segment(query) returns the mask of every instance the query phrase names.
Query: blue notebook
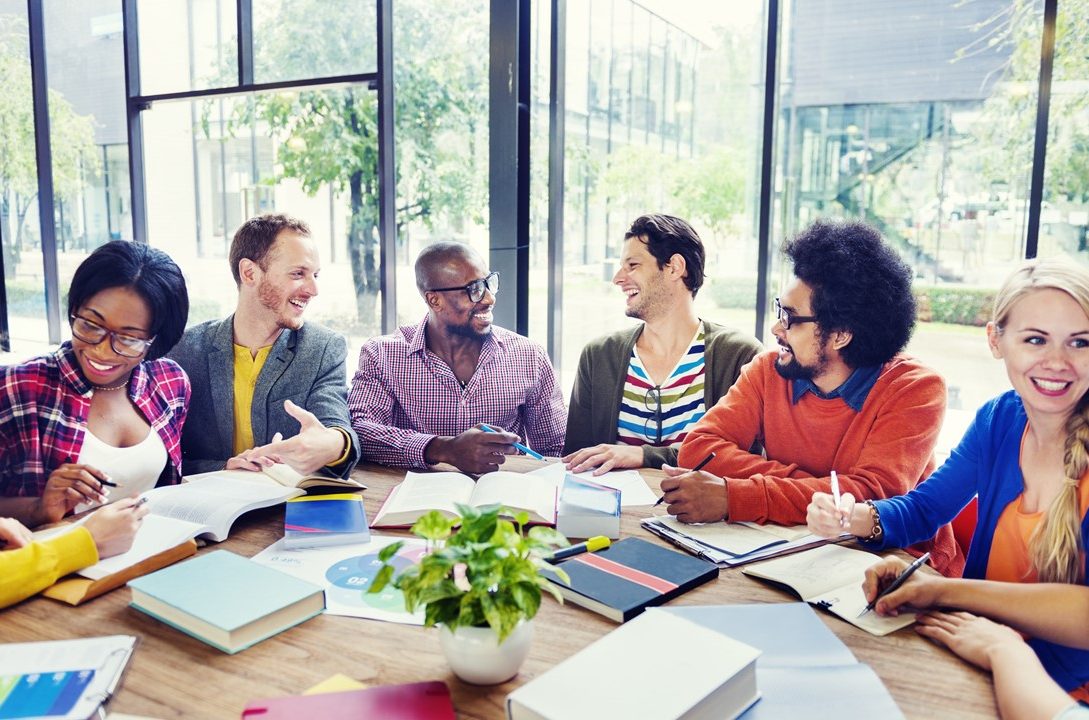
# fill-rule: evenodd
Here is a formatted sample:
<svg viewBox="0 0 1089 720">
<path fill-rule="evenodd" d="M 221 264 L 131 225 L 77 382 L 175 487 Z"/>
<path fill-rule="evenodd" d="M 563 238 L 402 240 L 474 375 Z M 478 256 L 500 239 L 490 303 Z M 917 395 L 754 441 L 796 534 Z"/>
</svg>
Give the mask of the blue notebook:
<svg viewBox="0 0 1089 720">
<path fill-rule="evenodd" d="M 878 676 L 868 665 L 859 663 L 853 654 L 824 623 L 807 603 L 771 603 L 765 604 L 678 607 L 665 610 L 751 646 L 763 652 L 757 661 L 757 685 L 762 695 L 761 699 L 741 716 L 742 720 L 754 720 L 801 717 L 811 720 L 844 720 L 848 718 L 904 718 L 902 713 Z"/>
<path fill-rule="evenodd" d="M 131 606 L 223 651 L 232 654 L 319 614 L 324 610 L 323 588 L 224 550 L 216 550 L 128 582 L 132 592 Z"/>
<path fill-rule="evenodd" d="M 362 497 L 352 492 L 328 495 L 306 496 L 288 500 L 285 506 L 285 532 L 282 546 L 287 549 L 295 549 L 370 542 L 370 534 Z"/>
</svg>

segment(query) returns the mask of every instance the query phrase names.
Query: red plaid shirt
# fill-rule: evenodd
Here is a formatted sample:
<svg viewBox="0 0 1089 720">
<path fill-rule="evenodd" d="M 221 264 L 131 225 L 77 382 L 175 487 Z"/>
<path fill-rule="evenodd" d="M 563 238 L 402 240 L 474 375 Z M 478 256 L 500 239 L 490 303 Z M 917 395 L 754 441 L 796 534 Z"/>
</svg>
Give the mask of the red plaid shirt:
<svg viewBox="0 0 1089 720">
<path fill-rule="evenodd" d="M 455 436 L 482 422 L 521 436 L 531 448 L 544 455 L 557 456 L 562 450 L 566 426 L 566 413 L 553 368 L 543 348 L 520 335 L 495 326 L 482 345 L 478 366 L 464 389 L 446 363 L 425 347 L 426 316 L 418 326 L 403 326 L 394 334 L 370 339 L 361 350 L 359 364 L 347 399 L 353 426 L 360 438 L 363 459 L 392 466 L 425 468 L 424 449 L 435 436 Z"/>
<path fill-rule="evenodd" d="M 84 439 L 93 387 L 82 376 L 70 344 L 66 341 L 55 353 L 35 358 L 22 364 L 0 368 L 0 496 L 39 496 L 43 492 L 50 473 L 58 467 L 79 457 Z M 159 435 L 167 450 L 171 463 L 168 482 L 176 483 L 181 475 L 180 437 L 190 394 L 189 382 L 181 368 L 171 359 L 140 362 L 135 368 L 128 389 L 129 397 L 143 417 Z"/>
</svg>

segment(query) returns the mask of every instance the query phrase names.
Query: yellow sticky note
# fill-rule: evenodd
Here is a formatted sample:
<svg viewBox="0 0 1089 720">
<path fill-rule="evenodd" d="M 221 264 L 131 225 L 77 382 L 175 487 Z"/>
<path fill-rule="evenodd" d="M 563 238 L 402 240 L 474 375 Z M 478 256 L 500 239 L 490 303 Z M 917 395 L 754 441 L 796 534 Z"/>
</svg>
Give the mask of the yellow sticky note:
<svg viewBox="0 0 1089 720">
<path fill-rule="evenodd" d="M 366 688 L 366 685 L 343 674 L 338 673 L 333 675 L 304 691 L 302 695 L 309 695 L 336 692 Z"/>
</svg>

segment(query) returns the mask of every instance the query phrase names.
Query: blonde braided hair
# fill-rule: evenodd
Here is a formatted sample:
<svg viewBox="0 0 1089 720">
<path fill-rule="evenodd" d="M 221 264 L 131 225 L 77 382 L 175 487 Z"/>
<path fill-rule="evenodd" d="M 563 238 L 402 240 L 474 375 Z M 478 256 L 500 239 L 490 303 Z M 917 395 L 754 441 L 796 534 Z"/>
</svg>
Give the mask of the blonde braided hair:
<svg viewBox="0 0 1089 720">
<path fill-rule="evenodd" d="M 1089 392 L 1080 399 L 1065 425 L 1066 435 L 1064 453 L 1064 484 L 1048 508 L 1042 520 L 1030 537 L 1029 546 L 1030 557 L 1040 582 L 1080 583 L 1084 577 L 1084 549 L 1082 541 L 1078 486 L 1089 467 Z M 1064 292 L 1077 302 L 1089 318 L 1089 272 L 1073 263 L 1066 264 L 1056 260 L 1031 261 L 1010 276 L 996 295 L 993 316 L 996 329 L 1000 335 L 1014 305 L 1027 295 L 1042 289 L 1054 289 Z"/>
</svg>

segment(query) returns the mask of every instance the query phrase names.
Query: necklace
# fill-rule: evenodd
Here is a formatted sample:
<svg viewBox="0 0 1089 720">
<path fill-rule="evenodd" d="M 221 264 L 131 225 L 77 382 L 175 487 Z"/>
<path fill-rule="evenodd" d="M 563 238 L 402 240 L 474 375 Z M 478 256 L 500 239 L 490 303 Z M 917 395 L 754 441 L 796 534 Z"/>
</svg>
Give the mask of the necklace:
<svg viewBox="0 0 1089 720">
<path fill-rule="evenodd" d="M 106 386 L 96 385 L 92 384 L 92 388 L 96 391 L 114 391 L 119 390 L 126 387 L 129 383 L 129 378 L 125 378 L 125 380 L 118 384 L 113 386 Z"/>
</svg>

